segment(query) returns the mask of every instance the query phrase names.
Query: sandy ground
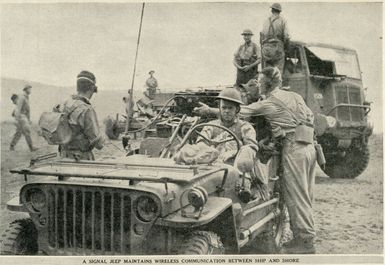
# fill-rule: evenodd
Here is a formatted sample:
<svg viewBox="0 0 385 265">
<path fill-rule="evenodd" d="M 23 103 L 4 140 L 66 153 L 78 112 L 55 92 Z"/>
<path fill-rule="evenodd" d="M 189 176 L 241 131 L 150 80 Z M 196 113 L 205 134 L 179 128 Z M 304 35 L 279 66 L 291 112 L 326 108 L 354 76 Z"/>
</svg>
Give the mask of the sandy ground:
<svg viewBox="0 0 385 265">
<path fill-rule="evenodd" d="M 369 166 L 365 172 L 357 178 L 352 180 L 346 179 L 330 179 L 320 171 L 317 173 L 315 196 L 315 217 L 317 232 L 316 248 L 318 254 L 383 254 L 383 166 L 382 135 L 375 135 L 371 137 L 370 144 L 371 157 Z M 15 128 L 12 123 L 4 122 L 1 125 L 1 197 L 0 228 L 2 232 L 11 220 L 19 218 L 25 215 L 7 211 L 5 205 L 9 199 L 16 195 L 23 182 L 23 176 L 9 174 L 9 170 L 14 167 L 27 164 L 32 156 L 27 147 L 23 138 L 16 147 L 16 151 L 9 151 L 9 143 Z M 106 146 L 103 151 L 95 152 L 97 158 L 114 155 L 121 155 L 120 143 L 116 141 Z M 43 139 L 34 132 L 33 137 L 35 144 L 40 147 L 37 154 L 44 154 L 55 151 L 56 147 L 47 145 Z"/>
</svg>

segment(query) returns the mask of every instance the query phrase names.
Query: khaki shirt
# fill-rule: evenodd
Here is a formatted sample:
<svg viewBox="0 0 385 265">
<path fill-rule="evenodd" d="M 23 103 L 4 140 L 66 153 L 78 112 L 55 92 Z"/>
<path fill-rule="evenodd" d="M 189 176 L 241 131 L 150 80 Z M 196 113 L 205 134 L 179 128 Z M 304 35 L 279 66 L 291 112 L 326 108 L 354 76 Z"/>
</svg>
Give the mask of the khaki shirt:
<svg viewBox="0 0 385 265">
<path fill-rule="evenodd" d="M 254 129 L 251 124 L 245 121 L 241 120 L 237 118 L 232 126 L 226 128 L 232 131 L 243 144 L 243 145 L 255 143 L 256 137 L 256 133 Z M 218 141 L 226 139 L 231 136 L 225 131 L 219 128 L 210 126 L 207 126 L 202 129 L 201 134 L 209 139 Z M 211 124 L 220 125 L 225 127 L 220 119 L 216 119 L 208 123 Z M 231 140 L 231 142 L 234 146 L 226 149 L 235 149 L 235 142 Z M 197 142 L 204 141 L 203 138 L 198 138 Z"/>
<path fill-rule="evenodd" d="M 147 79 L 146 82 L 146 86 L 149 88 L 156 89 L 158 87 L 158 83 L 156 78 L 152 77 L 151 77 Z"/>
<path fill-rule="evenodd" d="M 16 107 L 14 112 L 14 116 L 17 120 L 21 118 L 21 115 L 24 115 L 29 121 L 30 119 L 30 112 L 29 97 L 30 96 L 25 93 L 23 94 L 18 95 L 16 103 Z"/>
<path fill-rule="evenodd" d="M 103 148 L 104 140 L 102 136 L 100 131 L 96 113 L 90 102 L 87 98 L 75 95 L 64 103 L 64 107 L 63 111 L 67 113 L 71 113 L 69 118 L 69 122 L 72 129 L 73 135 L 72 139 L 67 145 L 63 145 L 63 149 L 68 150 L 79 150 L 83 152 L 90 151 L 95 147 L 95 148 L 99 149 Z"/>
<path fill-rule="evenodd" d="M 282 41 L 284 43 L 288 41 L 289 41 L 290 37 L 288 28 L 286 20 L 282 17 L 278 15 L 272 15 L 266 20 L 265 20 L 261 34 L 261 42 L 262 44 L 265 40 L 272 39 L 278 39 Z"/>
<path fill-rule="evenodd" d="M 305 121 L 309 124 L 313 124 L 314 120 L 314 116 L 311 110 L 306 104 L 301 96 L 295 92 L 282 90 L 277 87 L 271 92 L 270 96 L 265 100 L 256 102 L 249 105 L 241 107 L 241 114 L 246 115 L 263 115 L 269 121 L 271 125 L 273 130 L 277 128 L 281 128 L 286 132 L 290 132 L 294 131 L 297 126 L 297 122 L 293 116 L 285 109 L 274 102 L 269 98 L 273 96 L 277 98 L 285 104 L 288 109 L 295 113 L 299 120 Z"/>
<path fill-rule="evenodd" d="M 238 64 L 242 64 L 242 60 L 247 66 L 247 64 L 251 64 L 258 60 L 260 57 L 260 51 L 259 47 L 253 42 L 251 40 L 249 44 L 245 43 L 241 45 L 235 53 L 234 56 L 235 59 Z"/>
</svg>

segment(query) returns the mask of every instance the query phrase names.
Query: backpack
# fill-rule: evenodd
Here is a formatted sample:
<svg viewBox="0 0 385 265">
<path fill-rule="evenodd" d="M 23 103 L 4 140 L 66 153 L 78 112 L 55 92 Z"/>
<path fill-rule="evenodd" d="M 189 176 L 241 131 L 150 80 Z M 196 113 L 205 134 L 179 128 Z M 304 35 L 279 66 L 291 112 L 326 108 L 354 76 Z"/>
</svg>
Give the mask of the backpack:
<svg viewBox="0 0 385 265">
<path fill-rule="evenodd" d="M 42 131 L 42 135 L 45 139 L 50 145 L 61 145 L 66 144 L 70 142 L 72 138 L 72 130 L 69 123 L 69 118 L 72 113 L 77 107 L 75 107 L 69 112 L 54 112 L 56 111 L 48 112 L 43 112 L 40 117 L 38 124 Z"/>
</svg>

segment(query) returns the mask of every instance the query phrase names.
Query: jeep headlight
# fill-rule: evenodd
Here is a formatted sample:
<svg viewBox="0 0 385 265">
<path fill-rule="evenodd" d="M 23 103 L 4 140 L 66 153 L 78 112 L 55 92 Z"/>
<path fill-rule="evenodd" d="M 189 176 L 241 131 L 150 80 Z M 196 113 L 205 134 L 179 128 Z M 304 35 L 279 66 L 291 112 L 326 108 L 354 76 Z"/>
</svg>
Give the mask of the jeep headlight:
<svg viewBox="0 0 385 265">
<path fill-rule="evenodd" d="M 44 192 L 40 189 L 38 188 L 34 188 L 29 190 L 26 192 L 26 198 L 27 206 L 30 210 L 35 211 L 40 211 L 44 209 L 46 205 L 46 196 Z"/>
<path fill-rule="evenodd" d="M 157 217 L 159 211 L 159 207 L 155 200 L 152 198 L 148 196 L 142 196 L 137 199 L 136 204 L 136 210 L 137 216 L 140 220 L 145 222 L 149 222 L 153 220 Z"/>
<path fill-rule="evenodd" d="M 208 194 L 206 190 L 202 187 L 200 187 L 199 186 L 191 189 L 188 193 L 188 200 L 191 205 L 196 209 L 198 209 L 204 206 L 208 199 Z"/>
</svg>

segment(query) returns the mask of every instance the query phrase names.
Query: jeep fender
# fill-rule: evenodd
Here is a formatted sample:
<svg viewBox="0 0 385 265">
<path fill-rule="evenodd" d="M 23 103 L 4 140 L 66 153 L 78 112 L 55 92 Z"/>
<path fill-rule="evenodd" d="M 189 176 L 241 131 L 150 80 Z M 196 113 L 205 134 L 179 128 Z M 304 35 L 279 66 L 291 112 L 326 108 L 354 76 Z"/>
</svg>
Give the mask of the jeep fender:
<svg viewBox="0 0 385 265">
<path fill-rule="evenodd" d="M 25 209 L 24 204 L 21 204 L 20 202 L 20 198 L 21 197 L 17 196 L 11 199 L 7 202 L 7 208 L 9 211 L 22 212 L 28 212 L 26 208 Z"/>
<path fill-rule="evenodd" d="M 182 209 L 179 210 L 163 218 L 159 218 L 156 222 L 157 225 L 164 226 L 169 226 L 175 228 L 192 228 L 199 227 L 205 225 L 209 223 L 226 210 L 232 206 L 232 200 L 228 198 L 216 197 L 209 197 L 199 217 L 185 216 L 182 215 Z M 185 211 L 189 213 L 194 211 L 192 206 L 189 205 L 184 208 Z"/>
</svg>

